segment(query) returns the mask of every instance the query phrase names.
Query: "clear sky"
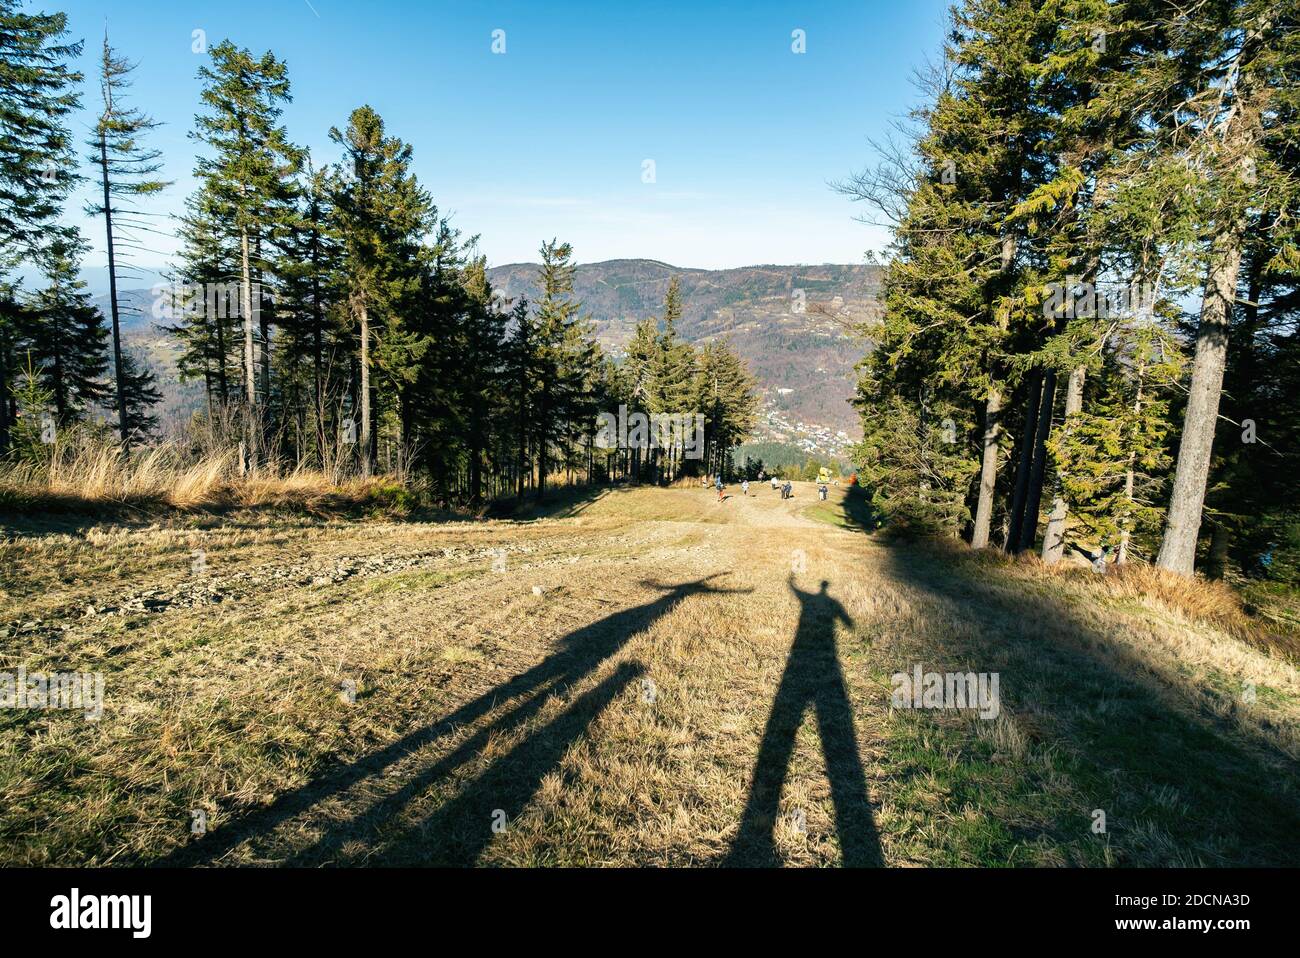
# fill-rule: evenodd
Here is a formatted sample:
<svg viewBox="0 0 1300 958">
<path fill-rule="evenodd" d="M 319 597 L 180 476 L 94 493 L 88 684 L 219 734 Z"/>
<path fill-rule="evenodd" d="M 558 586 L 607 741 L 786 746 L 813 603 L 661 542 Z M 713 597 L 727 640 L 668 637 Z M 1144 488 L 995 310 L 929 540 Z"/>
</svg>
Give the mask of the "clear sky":
<svg viewBox="0 0 1300 958">
<path fill-rule="evenodd" d="M 310 148 L 317 165 L 337 158 L 326 132 L 364 102 L 379 110 L 390 132 L 413 145 L 416 172 L 439 206 L 466 235 L 478 234 L 491 265 L 534 260 L 540 243 L 554 235 L 573 243 L 579 262 L 643 256 L 685 266 L 714 268 L 763 263 L 853 263 L 883 244 L 882 233 L 853 219 L 861 210 L 827 186 L 871 161 L 867 136 L 879 136 L 916 101 L 911 72 L 937 51 L 942 35 L 944 0 L 828 2 L 647 2 L 620 0 L 550 2 L 291 0 L 188 2 L 141 0 L 35 0 L 28 7 L 67 10 L 73 35 L 88 41 L 81 66 L 88 76 L 78 131 L 88 131 L 98 99 L 94 64 L 106 21 L 113 46 L 137 62 L 133 101 L 166 124 L 151 141 L 164 152 L 166 176 L 177 181 L 153 208 L 174 213 L 190 188 L 195 144 L 186 137 L 198 106 L 197 68 L 207 57 L 193 51 L 196 29 L 211 46 L 227 37 L 257 53 L 270 49 L 287 62 L 294 98 L 283 116 L 291 139 Z M 85 263 L 88 281 L 103 289 L 102 225 L 82 222 L 95 248 Z M 155 253 L 140 258 L 141 266 L 157 267 L 175 248 L 168 239 L 154 237 Z M 793 52 L 794 30 L 804 31 L 806 53 Z M 504 31 L 505 53 L 492 53 L 495 30 Z M 647 159 L 654 163 L 654 183 L 643 182 Z"/>
</svg>

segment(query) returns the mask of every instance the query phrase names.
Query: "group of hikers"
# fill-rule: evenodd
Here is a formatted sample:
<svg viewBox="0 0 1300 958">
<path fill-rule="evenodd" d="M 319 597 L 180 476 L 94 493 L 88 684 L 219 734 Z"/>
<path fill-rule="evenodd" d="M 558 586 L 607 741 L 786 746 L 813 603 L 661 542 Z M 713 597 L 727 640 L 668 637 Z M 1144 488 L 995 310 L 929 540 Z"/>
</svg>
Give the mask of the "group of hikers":
<svg viewBox="0 0 1300 958">
<path fill-rule="evenodd" d="M 780 492 L 782 500 L 793 498 L 793 484 L 788 478 L 783 482 L 775 475 L 771 475 L 770 482 L 772 490 Z M 713 477 L 713 485 L 717 492 L 718 502 L 722 502 L 725 497 L 724 493 L 725 486 L 721 473 Z M 828 494 L 827 483 L 818 482 L 819 500 L 826 501 Z M 740 482 L 742 494 L 748 498 L 750 483 L 747 477 Z M 765 478 L 764 471 L 759 471 L 758 479 L 761 483 Z M 705 487 L 710 483 L 707 474 L 703 480 Z"/>
</svg>

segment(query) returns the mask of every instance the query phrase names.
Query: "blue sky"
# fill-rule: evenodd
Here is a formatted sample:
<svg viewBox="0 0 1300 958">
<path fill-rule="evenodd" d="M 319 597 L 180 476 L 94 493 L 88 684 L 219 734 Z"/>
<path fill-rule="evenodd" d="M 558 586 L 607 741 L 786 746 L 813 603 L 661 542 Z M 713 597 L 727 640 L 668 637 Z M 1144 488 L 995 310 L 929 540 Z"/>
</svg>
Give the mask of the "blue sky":
<svg viewBox="0 0 1300 958">
<path fill-rule="evenodd" d="M 885 240 L 880 231 L 854 221 L 860 210 L 827 186 L 871 161 L 867 137 L 880 135 L 916 101 L 911 72 L 939 49 L 945 4 L 939 0 L 798 3 L 756 2 L 365 2 L 330 0 L 194 3 L 111 0 L 39 0 L 28 7 L 66 9 L 74 37 L 87 39 L 85 109 L 77 127 L 88 130 L 99 93 L 92 72 L 106 20 L 113 46 L 136 62 L 134 102 L 166 124 L 151 141 L 164 152 L 166 176 L 177 181 L 153 209 L 177 212 L 191 187 L 194 144 L 187 137 L 198 103 L 197 67 L 207 58 L 192 51 L 194 30 L 203 30 L 210 46 L 227 37 L 257 53 L 269 48 L 288 63 L 294 98 L 283 117 L 292 140 L 310 148 L 317 165 L 337 158 L 326 132 L 364 102 L 379 110 L 390 131 L 413 145 L 416 172 L 439 206 L 466 235 L 477 234 L 492 265 L 535 259 L 538 244 L 554 235 L 573 243 L 579 261 L 646 256 L 678 265 L 715 268 L 761 263 L 858 262 Z M 95 248 L 85 263 L 88 281 L 99 291 L 104 261 L 100 223 L 82 223 Z M 153 238 L 157 251 L 140 264 L 156 268 L 175 248 L 168 240 Z M 792 30 L 805 31 L 806 53 L 792 52 Z M 505 30 L 505 54 L 492 53 L 494 30 Z M 654 162 L 655 183 L 642 182 L 646 159 Z"/>
</svg>

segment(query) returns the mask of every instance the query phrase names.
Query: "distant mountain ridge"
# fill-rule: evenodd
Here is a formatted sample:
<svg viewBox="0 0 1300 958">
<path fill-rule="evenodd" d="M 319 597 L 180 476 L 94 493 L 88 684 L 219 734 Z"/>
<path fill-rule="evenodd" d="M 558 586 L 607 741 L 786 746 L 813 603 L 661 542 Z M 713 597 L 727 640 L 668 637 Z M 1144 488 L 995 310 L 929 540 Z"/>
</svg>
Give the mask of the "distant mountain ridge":
<svg viewBox="0 0 1300 958">
<path fill-rule="evenodd" d="M 650 259 L 620 259 L 576 266 L 574 292 L 592 318 L 602 345 L 619 357 L 639 320 L 660 316 L 670 278 L 679 277 L 684 313 L 678 330 L 687 341 L 702 342 L 721 337 L 729 340 L 755 373 L 774 418 L 763 431 L 766 437 L 798 442 L 801 434 L 844 431 L 851 438 L 861 434 L 856 413 L 848 403 L 856 382 L 854 367 L 867 351 L 867 345 L 852 329 L 875 315 L 880 277 L 880 267 L 868 265 L 760 265 L 720 270 L 685 268 Z M 538 298 L 538 263 L 518 263 L 489 268 L 489 279 L 506 297 Z"/>
<path fill-rule="evenodd" d="M 621 259 L 577 265 L 574 292 L 591 318 L 603 348 L 620 358 L 638 321 L 660 316 L 670 278 L 679 277 L 684 313 L 678 330 L 686 340 L 697 343 L 726 337 L 752 370 L 763 392 L 765 416 L 757 438 L 801 445 L 810 452 L 826 453 L 861 434 L 856 412 L 849 406 L 856 380 L 854 369 L 869 347 L 852 330 L 875 314 L 881 269 L 868 265 L 761 265 L 719 270 L 687 268 L 649 259 Z M 200 404 L 201 386 L 176 382 L 176 352 L 152 316 L 153 295 L 147 288 L 121 291 L 123 339 L 141 352 L 167 386 L 169 413 L 186 413 Z M 508 298 L 538 299 L 538 263 L 512 263 L 488 269 L 492 285 Z M 107 315 L 108 299 L 103 295 L 94 301 Z"/>
</svg>

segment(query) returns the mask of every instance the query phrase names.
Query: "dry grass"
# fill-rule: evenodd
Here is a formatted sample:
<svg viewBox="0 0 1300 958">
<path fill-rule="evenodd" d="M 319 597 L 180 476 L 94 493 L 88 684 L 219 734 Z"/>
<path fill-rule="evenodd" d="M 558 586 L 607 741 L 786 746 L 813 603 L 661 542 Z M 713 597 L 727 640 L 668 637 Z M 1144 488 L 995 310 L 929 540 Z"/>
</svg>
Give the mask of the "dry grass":
<svg viewBox="0 0 1300 958">
<path fill-rule="evenodd" d="M 82 527 L 0 542 L 0 668 L 91 669 L 106 673 L 105 717 L 97 724 L 62 712 L 0 712 L 0 857 L 7 863 L 663 865 L 752 864 L 828 865 L 857 859 L 846 838 L 893 865 L 1276 864 L 1293 859 L 1299 818 L 1293 746 L 1300 721 L 1300 680 L 1293 666 L 1145 595 L 1111 594 L 1109 582 L 927 547 L 886 546 L 853 529 L 848 508 L 835 528 L 806 518 L 814 487 L 801 483 L 788 503 L 770 492 L 717 504 L 707 489 L 618 490 L 511 521 L 406 523 L 251 517 L 235 522 Z M 890 709 L 890 675 L 918 663 L 935 670 L 1000 672 L 1003 710 L 992 723 L 957 712 Z M 856 777 L 867 798 L 845 809 L 830 782 L 853 791 Z M 189 835 L 193 809 L 208 812 L 210 834 Z M 1090 811 L 1107 809 L 1110 833 L 1092 834 Z M 1243 678 L 1259 690 L 1256 704 L 1239 702 Z M 847 722 L 817 707 L 848 702 Z M 192 551 L 204 550 L 209 569 L 193 573 Z M 349 681 L 358 693 L 351 705 L 338 694 Z"/>
<path fill-rule="evenodd" d="M 1130 562 L 1120 566 L 1110 566 L 1107 575 L 1097 576 L 1088 569 L 1072 565 L 1045 566 L 1036 557 L 1026 556 L 1017 561 L 1037 575 L 1072 579 L 1090 583 L 1115 599 L 1140 604 L 1155 611 L 1177 616 L 1189 622 L 1210 627 L 1265 650 L 1275 651 L 1288 657 L 1294 662 L 1300 662 L 1300 633 L 1283 629 L 1248 613 L 1240 593 L 1227 583 L 1171 573 L 1147 563 Z"/>
<path fill-rule="evenodd" d="M 77 441 L 57 443 L 45 461 L 0 464 L 0 507 L 15 510 L 104 511 L 126 506 L 147 511 L 279 507 L 312 509 L 350 507 L 366 503 L 397 484 L 393 477 L 341 478 L 322 471 L 273 461 L 241 473 L 238 450 L 221 448 L 199 451 L 180 441 L 167 442 L 124 456 L 113 443 Z"/>
</svg>

